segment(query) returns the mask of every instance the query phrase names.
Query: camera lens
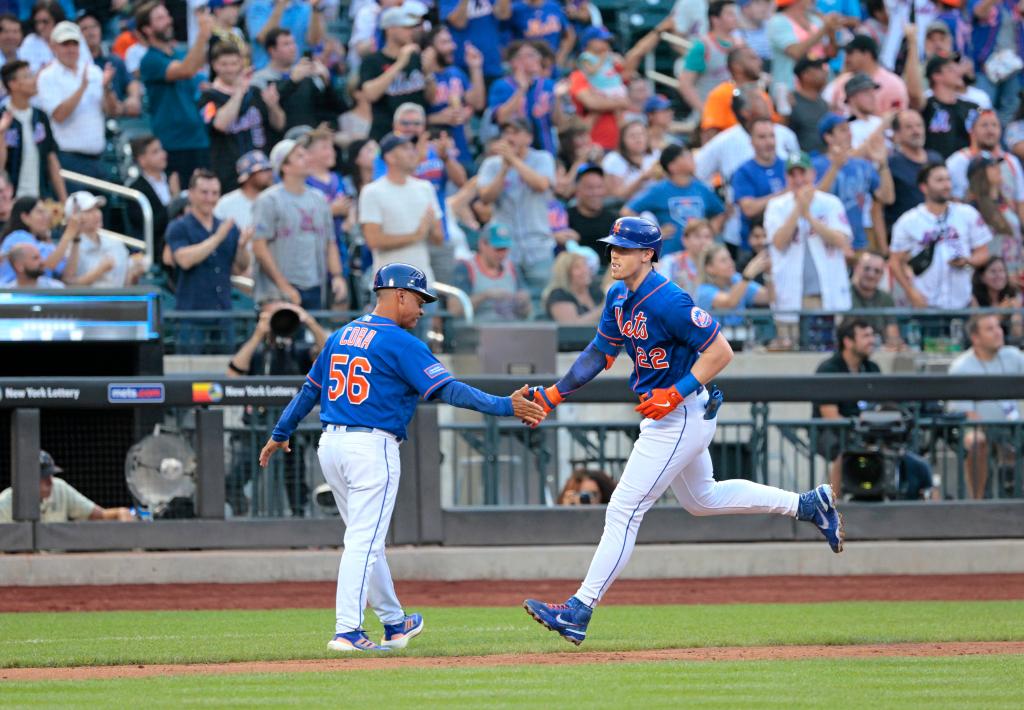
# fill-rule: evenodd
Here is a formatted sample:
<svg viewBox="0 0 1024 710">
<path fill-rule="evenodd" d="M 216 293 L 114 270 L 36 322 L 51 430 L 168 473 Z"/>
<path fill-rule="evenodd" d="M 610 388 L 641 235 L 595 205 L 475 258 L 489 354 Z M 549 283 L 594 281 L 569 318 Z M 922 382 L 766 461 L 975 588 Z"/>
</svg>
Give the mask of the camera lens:
<svg viewBox="0 0 1024 710">
<path fill-rule="evenodd" d="M 581 492 L 578 496 L 579 503 L 582 505 L 592 504 L 594 502 L 590 493 L 588 492 Z"/>
</svg>

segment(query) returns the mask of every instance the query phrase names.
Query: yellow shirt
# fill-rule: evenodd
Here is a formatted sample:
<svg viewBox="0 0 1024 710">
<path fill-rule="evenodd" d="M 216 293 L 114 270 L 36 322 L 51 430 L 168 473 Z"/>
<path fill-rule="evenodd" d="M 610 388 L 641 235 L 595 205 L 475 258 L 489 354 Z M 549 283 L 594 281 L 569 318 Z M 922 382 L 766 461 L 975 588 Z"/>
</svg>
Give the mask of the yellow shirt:
<svg viewBox="0 0 1024 710">
<path fill-rule="evenodd" d="M 52 491 L 49 497 L 40 502 L 40 522 L 49 523 L 88 519 L 94 509 L 97 505 L 61 478 L 54 476 L 52 480 Z M 12 489 L 8 488 L 0 493 L 0 523 L 12 522 Z"/>
</svg>

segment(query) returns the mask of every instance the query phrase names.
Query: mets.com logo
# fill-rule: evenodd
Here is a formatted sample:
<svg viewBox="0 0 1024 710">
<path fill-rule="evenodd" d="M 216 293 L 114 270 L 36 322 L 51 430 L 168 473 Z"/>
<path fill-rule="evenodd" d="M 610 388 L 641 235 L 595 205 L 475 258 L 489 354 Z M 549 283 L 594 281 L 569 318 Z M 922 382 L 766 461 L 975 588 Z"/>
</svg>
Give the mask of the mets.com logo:
<svg viewBox="0 0 1024 710">
<path fill-rule="evenodd" d="M 160 383 L 145 383 L 141 384 L 127 383 L 112 383 L 108 385 L 107 393 L 108 403 L 164 403 L 165 395 L 164 385 Z"/>
</svg>

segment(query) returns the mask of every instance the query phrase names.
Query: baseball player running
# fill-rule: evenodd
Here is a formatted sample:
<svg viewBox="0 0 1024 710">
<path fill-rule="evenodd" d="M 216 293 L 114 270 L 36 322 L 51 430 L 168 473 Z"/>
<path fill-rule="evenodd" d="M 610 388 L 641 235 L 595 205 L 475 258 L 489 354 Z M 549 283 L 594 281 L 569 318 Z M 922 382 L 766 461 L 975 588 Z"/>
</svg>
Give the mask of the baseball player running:
<svg viewBox="0 0 1024 710">
<path fill-rule="evenodd" d="M 660 256 L 662 246 L 660 229 L 642 218 L 623 217 L 616 221 L 609 236 L 601 240 L 609 244 L 612 275 L 617 282 L 610 288 L 596 336 L 562 379 L 548 388 L 535 388 L 531 393 L 547 413 L 609 366 L 624 346 L 635 364 L 630 384 L 641 400 L 636 410 L 645 416 L 638 438 L 607 508 L 604 532 L 585 579 L 576 594 L 560 605 L 525 599 L 524 608 L 534 619 L 576 645 L 582 644 L 594 608 L 629 561 L 643 516 L 670 486 L 681 505 L 693 515 L 778 513 L 816 524 L 835 553 L 842 551 L 843 537 L 842 523 L 830 485 L 822 485 L 802 495 L 743 480 L 714 481 L 709 447 L 716 429 L 716 414 L 723 398 L 717 389 L 704 387 L 728 365 L 734 353 L 713 317 L 695 305 L 689 295 L 655 271 L 652 265 Z"/>
<path fill-rule="evenodd" d="M 336 634 L 327 647 L 335 651 L 379 651 L 403 648 L 425 628 L 421 614 L 406 615 L 398 600 L 383 551 L 399 483 L 399 448 L 420 396 L 496 416 L 515 416 L 534 426 L 544 418 L 543 408 L 526 398 L 527 386 L 506 397 L 491 396 L 456 380 L 420 340 L 404 330 L 416 326 L 424 305 L 438 300 L 428 289 L 425 274 L 409 264 L 391 263 L 378 270 L 372 287 L 379 297 L 374 311 L 349 323 L 331 335 L 308 374 L 305 384 L 282 414 L 260 455 L 260 465 L 265 467 L 276 450 L 290 452 L 289 439 L 299 422 L 319 403 L 323 430 L 317 454 L 346 528 L 336 593 Z M 380 646 L 372 642 L 362 628 L 363 612 L 368 602 L 385 627 Z"/>
</svg>

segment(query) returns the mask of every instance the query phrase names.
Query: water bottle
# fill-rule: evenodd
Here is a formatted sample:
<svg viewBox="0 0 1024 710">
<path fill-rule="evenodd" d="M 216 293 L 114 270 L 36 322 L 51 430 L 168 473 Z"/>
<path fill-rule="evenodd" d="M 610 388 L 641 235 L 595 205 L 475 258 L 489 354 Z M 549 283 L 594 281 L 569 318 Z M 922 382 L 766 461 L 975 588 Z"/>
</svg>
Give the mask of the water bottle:
<svg viewBox="0 0 1024 710">
<path fill-rule="evenodd" d="M 906 338 L 909 349 L 920 351 L 921 339 L 921 328 L 917 321 L 911 320 L 907 326 L 907 334 Z"/>
</svg>

